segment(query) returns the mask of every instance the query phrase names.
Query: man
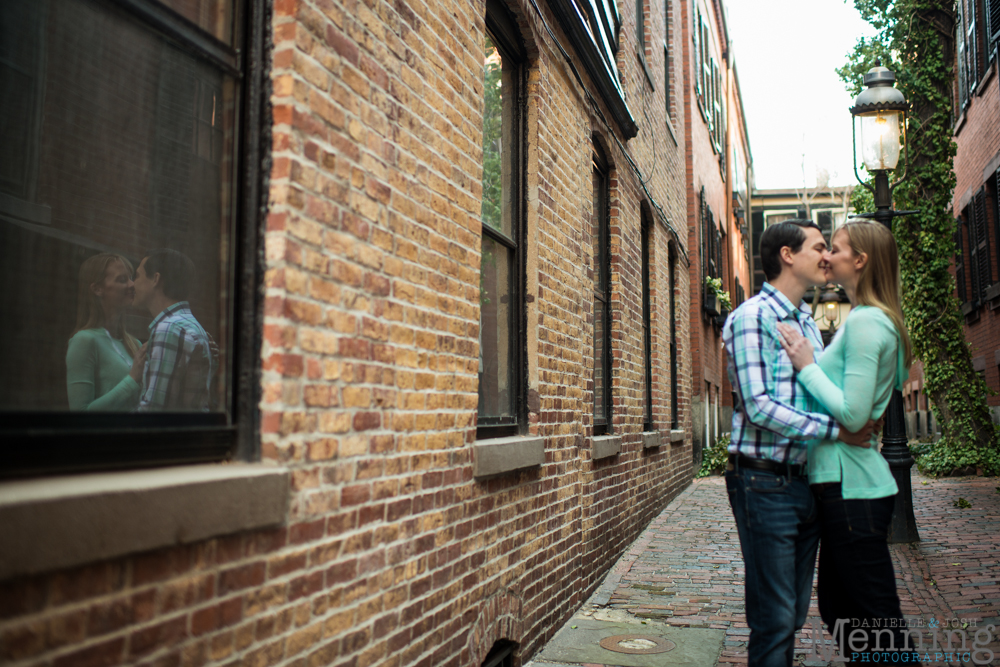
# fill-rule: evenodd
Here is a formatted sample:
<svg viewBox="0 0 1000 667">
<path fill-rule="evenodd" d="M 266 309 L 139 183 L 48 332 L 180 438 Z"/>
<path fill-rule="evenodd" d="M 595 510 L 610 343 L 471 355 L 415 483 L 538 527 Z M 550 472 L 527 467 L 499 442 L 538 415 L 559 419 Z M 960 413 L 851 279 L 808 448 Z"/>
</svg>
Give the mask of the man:
<svg viewBox="0 0 1000 667">
<path fill-rule="evenodd" d="M 213 372 L 213 361 L 209 336 L 193 315 L 187 300 L 195 271 L 192 260 L 181 253 L 167 248 L 148 252 L 136 269 L 134 306 L 147 309 L 154 318 L 149 327 L 150 333 L 139 411 L 208 411 L 210 402 L 210 383 Z"/>
<path fill-rule="evenodd" d="M 760 239 L 761 264 L 767 280 L 758 295 L 744 302 L 729 318 L 723 330 L 729 376 L 739 408 L 734 410 L 726 483 L 740 539 L 745 567 L 746 618 L 751 631 L 749 641 L 749 667 L 791 667 L 793 659 L 794 635 L 807 619 L 820 528 L 816 505 L 808 483 L 805 467 L 808 440 L 839 440 L 865 447 L 872 430 L 871 422 L 857 435 L 845 431 L 797 384 L 795 371 L 780 343 L 776 324 L 784 322 L 798 328 L 820 354 L 822 338 L 803 297 L 809 287 L 826 284 L 824 254 L 827 245 L 817 225 L 809 220 L 789 220 L 767 227 Z"/>
</svg>

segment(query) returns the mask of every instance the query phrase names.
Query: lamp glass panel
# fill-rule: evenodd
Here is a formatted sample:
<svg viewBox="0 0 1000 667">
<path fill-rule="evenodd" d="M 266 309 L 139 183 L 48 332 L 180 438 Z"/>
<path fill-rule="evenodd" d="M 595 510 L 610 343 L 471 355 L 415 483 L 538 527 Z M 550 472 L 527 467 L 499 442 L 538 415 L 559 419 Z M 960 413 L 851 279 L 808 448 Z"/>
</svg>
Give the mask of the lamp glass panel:
<svg viewBox="0 0 1000 667">
<path fill-rule="evenodd" d="M 836 320 L 839 314 L 839 308 L 837 304 L 832 302 L 826 304 L 825 317 L 830 322 Z"/>
<path fill-rule="evenodd" d="M 899 111 L 884 111 L 860 116 L 860 129 L 863 160 L 868 171 L 895 169 L 899 158 L 900 148 L 900 134 Z"/>
</svg>

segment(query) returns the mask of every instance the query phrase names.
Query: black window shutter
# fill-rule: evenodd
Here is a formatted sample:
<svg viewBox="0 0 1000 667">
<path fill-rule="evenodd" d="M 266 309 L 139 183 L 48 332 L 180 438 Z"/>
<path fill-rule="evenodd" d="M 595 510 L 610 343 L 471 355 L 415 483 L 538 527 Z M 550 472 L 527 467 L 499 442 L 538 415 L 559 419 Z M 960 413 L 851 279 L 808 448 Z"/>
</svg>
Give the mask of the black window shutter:
<svg viewBox="0 0 1000 667">
<path fill-rule="evenodd" d="M 708 266 L 710 254 L 709 249 L 708 218 L 705 191 L 703 186 L 700 191 L 699 210 L 699 218 L 701 230 L 701 241 L 700 248 L 702 277 L 710 275 Z"/>
<path fill-rule="evenodd" d="M 957 292 L 960 303 L 964 304 L 968 301 L 966 291 L 964 263 L 963 240 L 964 221 L 960 218 L 956 218 L 956 230 L 953 237 L 955 245 L 955 272 Z"/>
<path fill-rule="evenodd" d="M 970 291 L 967 298 L 975 306 L 979 306 L 981 289 L 979 266 L 979 246 L 977 242 L 977 226 L 974 211 L 975 206 L 971 203 L 965 210 L 965 231 L 964 235 L 968 243 L 968 274 L 970 282 Z"/>
<path fill-rule="evenodd" d="M 974 242 L 976 246 L 978 259 L 976 267 L 978 276 L 979 290 L 976 296 L 978 301 L 985 302 L 985 292 L 992 284 L 987 213 L 986 190 L 984 185 L 974 197 L 972 203 L 972 208 L 974 223 Z"/>
<path fill-rule="evenodd" d="M 1000 38 L 1000 0 L 986 0 L 985 21 L 988 25 L 987 36 L 987 45 L 992 52 L 992 44 Z"/>
</svg>

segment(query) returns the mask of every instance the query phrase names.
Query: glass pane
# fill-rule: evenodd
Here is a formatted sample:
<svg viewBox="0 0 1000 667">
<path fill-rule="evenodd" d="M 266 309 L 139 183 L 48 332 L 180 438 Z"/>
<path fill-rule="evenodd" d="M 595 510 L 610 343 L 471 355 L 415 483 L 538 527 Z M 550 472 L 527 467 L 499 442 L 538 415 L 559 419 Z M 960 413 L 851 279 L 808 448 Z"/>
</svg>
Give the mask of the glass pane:
<svg viewBox="0 0 1000 667">
<path fill-rule="evenodd" d="M 513 237 L 512 227 L 513 203 L 513 160 L 510 152 L 515 124 L 514 107 L 515 71 L 512 64 L 505 61 L 487 33 L 484 62 L 483 173 L 483 191 L 482 218 L 483 224 L 503 232 L 509 237 Z"/>
<path fill-rule="evenodd" d="M 157 0 L 201 28 L 216 38 L 228 44 L 232 44 L 233 6 L 232 0 Z"/>
<path fill-rule="evenodd" d="M 8 286 L 1 299 L 8 318 L 0 333 L 0 410 L 225 411 L 225 382 L 230 332 L 228 261 L 233 182 L 236 82 L 153 33 L 111 5 L 65 0 L 43 3 L 21 0 L 0 4 L 0 44 L 9 32 L 32 31 L 31 52 L 18 58 L 18 74 L 32 83 L 18 89 L 18 105 L 33 112 L 11 117 L 28 148 L 0 152 L 0 173 L 20 174 L 16 183 L 0 185 L 0 273 Z"/>
<path fill-rule="evenodd" d="M 602 422 L 607 418 L 605 407 L 605 381 L 604 376 L 605 362 L 604 349 L 605 337 L 604 302 L 594 299 L 594 381 L 595 421 Z"/>
<path fill-rule="evenodd" d="M 604 293 L 604 272 L 602 264 L 604 259 L 603 236 L 604 209 L 603 194 L 604 181 L 603 176 L 599 170 L 594 168 L 592 174 L 593 195 L 592 220 L 593 268 L 594 290 L 600 293 Z"/>
<path fill-rule="evenodd" d="M 515 417 L 514 406 L 515 399 L 514 372 L 516 336 L 513 327 L 511 296 L 513 271 L 513 251 L 484 235 L 480 287 L 481 315 L 479 377 L 479 422 L 483 424 L 509 422 Z"/>
</svg>

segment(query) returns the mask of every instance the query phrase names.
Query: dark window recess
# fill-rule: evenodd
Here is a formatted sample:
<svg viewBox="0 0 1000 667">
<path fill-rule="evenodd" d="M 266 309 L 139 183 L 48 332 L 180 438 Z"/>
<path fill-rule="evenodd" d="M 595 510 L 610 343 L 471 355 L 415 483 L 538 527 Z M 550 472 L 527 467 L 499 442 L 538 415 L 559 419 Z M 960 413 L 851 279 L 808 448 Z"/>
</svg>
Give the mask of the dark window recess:
<svg viewBox="0 0 1000 667">
<path fill-rule="evenodd" d="M 665 107 L 665 116 L 669 121 L 671 117 L 670 68 L 670 53 L 665 42 L 664 51 L 664 85 Z"/>
<path fill-rule="evenodd" d="M 955 255 L 954 262 L 957 293 L 960 303 L 964 304 L 970 300 L 967 297 L 964 254 L 964 233 L 965 225 L 963 219 L 960 217 L 956 219 L 956 230 L 953 237 L 955 245 Z"/>
<path fill-rule="evenodd" d="M 676 279 L 677 263 L 676 248 L 672 242 L 669 248 L 668 266 L 669 274 L 670 341 L 670 389 L 671 429 L 679 429 L 678 365 L 677 323 L 676 312 Z"/>
<path fill-rule="evenodd" d="M 671 118 L 671 94 L 670 90 L 671 76 L 671 68 L 670 45 L 671 45 L 669 0 L 664 0 L 663 8 L 664 22 L 664 77 L 665 115 L 668 120 Z"/>
<path fill-rule="evenodd" d="M 717 278 L 721 276 L 721 259 L 720 237 L 715 224 L 713 214 L 707 203 L 707 199 L 704 186 L 700 193 L 699 215 L 701 222 L 701 253 L 703 278 L 708 277 Z"/>
<path fill-rule="evenodd" d="M 644 0 L 635 0 L 636 18 L 636 39 L 638 55 L 645 61 L 645 48 L 646 42 L 645 38 L 644 11 Z"/>
<path fill-rule="evenodd" d="M 817 222 L 821 232 L 828 243 L 832 241 L 833 223 L 833 211 L 827 210 L 817 211 Z"/>
<path fill-rule="evenodd" d="M 486 20 L 487 32 L 484 50 L 484 77 L 482 247 L 480 287 L 481 322 L 480 331 L 479 388 L 477 437 L 484 438 L 517 434 L 527 418 L 524 396 L 524 280 L 523 215 L 522 118 L 521 113 L 525 55 L 515 23 L 505 8 L 497 2 L 489 2 Z"/>
<path fill-rule="evenodd" d="M 516 648 L 518 644 L 505 640 L 500 640 L 494 644 L 490 651 L 482 663 L 482 667 L 513 667 Z"/>
<path fill-rule="evenodd" d="M 647 214 L 644 210 L 642 214 L 641 237 L 642 306 L 643 340 L 643 396 L 644 430 L 652 430 L 654 426 L 652 403 L 652 354 L 651 337 L 650 262 L 651 258 L 650 249 L 652 230 Z"/>
<path fill-rule="evenodd" d="M 99 3 L 80 0 L 10 0 L 0 3 L 0 272 L 5 281 L 4 310 L 10 320 L 0 331 L 0 437 L 9 447 L 0 475 L 23 475 L 256 457 L 259 354 L 257 231 L 260 220 L 261 150 L 270 150 L 260 134 L 261 63 L 262 0 L 111 0 Z M 143 280 L 147 269 L 161 276 L 157 288 Z M 140 268 L 148 250 L 168 250 Z M 186 333 L 179 353 L 173 355 L 181 325 Z M 152 340 L 144 357 L 136 351 Z"/>
<path fill-rule="evenodd" d="M 593 247 L 594 376 L 594 435 L 600 435 L 610 432 L 612 402 L 611 397 L 611 295 L 611 260 L 609 246 L 609 208 L 608 204 L 609 186 L 608 164 L 596 140 L 594 144 L 595 151 L 592 167 L 593 191 L 593 218 L 591 228 Z"/>
</svg>

